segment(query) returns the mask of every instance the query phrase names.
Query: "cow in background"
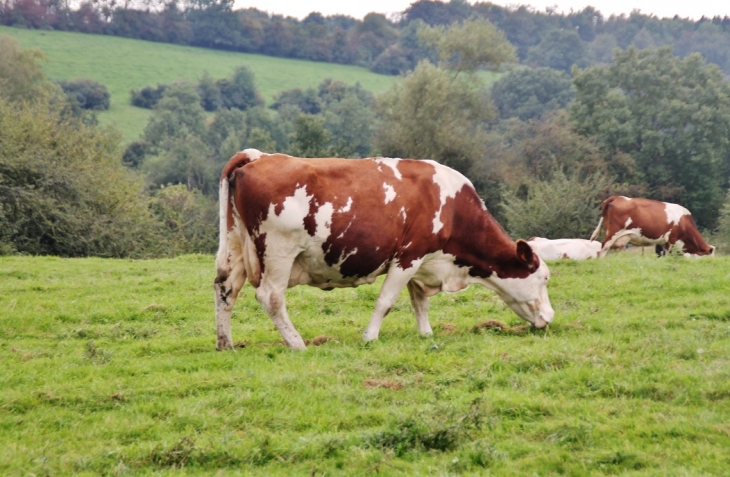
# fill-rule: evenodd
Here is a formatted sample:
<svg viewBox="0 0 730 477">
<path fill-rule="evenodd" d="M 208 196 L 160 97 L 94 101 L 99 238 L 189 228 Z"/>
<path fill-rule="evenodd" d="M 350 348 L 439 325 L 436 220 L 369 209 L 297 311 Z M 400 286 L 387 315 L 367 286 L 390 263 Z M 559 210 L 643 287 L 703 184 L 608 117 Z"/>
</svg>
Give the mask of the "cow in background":
<svg viewBox="0 0 730 477">
<path fill-rule="evenodd" d="M 601 204 L 601 217 L 595 230 L 591 236 L 591 240 L 597 238 L 601 231 L 601 227 L 605 226 L 606 234 L 602 245 L 601 256 L 605 256 L 612 247 L 631 244 L 643 247 L 645 246 L 660 245 L 667 251 L 674 247 L 680 247 L 686 256 L 698 256 L 714 255 L 715 247 L 707 244 L 699 232 L 689 211 L 680 205 L 641 198 L 629 198 L 621 196 L 611 196 Z"/>
<path fill-rule="evenodd" d="M 563 259 L 583 260 L 599 258 L 602 246 L 601 242 L 582 239 L 550 239 L 539 237 L 533 237 L 528 240 L 528 243 L 532 248 L 543 260 L 548 261 Z"/>
<path fill-rule="evenodd" d="M 373 283 L 380 274 L 386 276 L 364 337 L 367 342 L 377 339 L 383 319 L 390 311 L 403 288 L 408 289 L 420 334 L 433 334 L 428 318 L 429 297 L 442 291 L 455 292 L 477 283 L 495 291 L 515 313 L 537 328 L 545 328 L 555 316 L 547 292 L 549 269 L 524 240 L 513 241 L 487 210 L 470 181 L 460 173 L 433 161 L 381 158 L 355 159 L 303 159 L 248 149 L 232 157 L 223 170 L 220 183 L 220 240 L 216 261 L 217 275 L 214 281 L 218 349 L 232 348 L 231 315 L 238 294 L 247 278 L 256 290 L 256 296 L 289 347 L 305 349 L 306 345 L 290 320 L 284 300 L 287 288 L 305 284 L 326 290 Z"/>
</svg>

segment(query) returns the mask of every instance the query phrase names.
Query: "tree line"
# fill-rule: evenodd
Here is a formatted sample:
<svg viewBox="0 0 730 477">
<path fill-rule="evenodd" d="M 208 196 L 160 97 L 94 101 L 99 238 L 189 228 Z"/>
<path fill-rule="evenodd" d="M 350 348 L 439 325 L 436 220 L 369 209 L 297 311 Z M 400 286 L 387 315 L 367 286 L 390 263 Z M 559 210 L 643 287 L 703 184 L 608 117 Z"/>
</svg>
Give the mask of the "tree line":
<svg viewBox="0 0 730 477">
<path fill-rule="evenodd" d="M 505 7 L 486 2 L 418 0 L 392 18 L 372 11 L 361 20 L 342 15 L 326 16 L 314 11 L 302 20 L 269 13 L 252 8 L 234 10 L 234 0 L 144 0 L 134 3 L 111 0 L 86 0 L 76 3 L 53 0 L 3 0 L 0 4 L 0 24 L 30 28 L 59 30 L 108 35 L 291 58 L 360 65 L 382 74 L 400 74 L 411 70 L 423 59 L 433 59 L 433 52 L 423 48 L 416 38 L 419 26 L 450 26 L 471 18 L 486 19 L 503 31 L 508 41 L 515 46 L 517 57 L 523 65 L 548 67 L 569 72 L 574 63 L 580 67 L 611 62 L 613 48 L 625 49 L 632 46 L 642 49 L 669 46 L 681 58 L 698 51 L 709 62 L 717 64 L 726 75 L 730 74 L 730 16 L 697 19 L 659 18 L 636 11 L 629 15 L 605 16 L 593 7 L 565 14 L 549 9 L 541 12 L 525 5 Z"/>
<path fill-rule="evenodd" d="M 316 87 L 281 91 L 269 106 L 261 103 L 252 72 L 241 64 L 230 78 L 212 78 L 206 73 L 198 81 L 149 86 L 155 95 L 152 114 L 139 140 L 124 147 L 115 131 L 96 126 L 92 111 L 73 107 L 74 94 L 45 78 L 40 67 L 42 52 L 19 49 L 11 38 L 0 38 L 0 251 L 64 255 L 145 256 L 214 251 L 217 241 L 217 192 L 220 169 L 235 152 L 249 147 L 306 157 L 333 156 L 353 158 L 373 156 L 432 158 L 469 176 L 488 207 L 513 237 L 587 237 L 596 225 L 600 201 L 615 193 L 680 203 L 691 210 L 700 228 L 716 234 L 716 245 L 730 244 L 730 204 L 726 192 L 730 186 L 730 84 L 719 68 L 696 53 L 680 59 L 668 47 L 616 49 L 610 63 L 570 69 L 570 73 L 552 68 L 518 66 L 518 49 L 508 41 L 507 35 L 488 20 L 473 18 L 455 24 L 418 27 L 416 38 L 419 48 L 433 52 L 378 97 L 357 86 L 327 79 Z M 504 71 L 497 82 L 489 88 L 480 72 L 487 69 Z M 236 107 L 222 99 L 235 90 Z"/>
</svg>

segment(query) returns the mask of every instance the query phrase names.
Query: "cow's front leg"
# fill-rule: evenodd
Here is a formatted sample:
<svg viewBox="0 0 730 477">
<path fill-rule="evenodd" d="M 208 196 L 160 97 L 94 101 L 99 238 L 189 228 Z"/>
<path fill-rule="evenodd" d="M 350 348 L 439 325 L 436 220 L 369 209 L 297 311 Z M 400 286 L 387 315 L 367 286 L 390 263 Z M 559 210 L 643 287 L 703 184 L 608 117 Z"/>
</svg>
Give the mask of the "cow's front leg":
<svg viewBox="0 0 730 477">
<path fill-rule="evenodd" d="M 429 322 L 428 315 L 430 300 L 419 286 L 412 280 L 407 283 L 411 303 L 415 311 L 418 330 L 422 336 L 429 336 L 433 335 L 433 332 Z"/>
<path fill-rule="evenodd" d="M 412 277 L 417 269 L 416 265 L 404 271 L 394 263 L 390 268 L 385 279 L 368 326 L 363 335 L 363 339 L 367 342 L 373 341 L 378 338 L 380 329 L 384 318 L 390 311 L 394 305 L 400 293 Z"/>
</svg>

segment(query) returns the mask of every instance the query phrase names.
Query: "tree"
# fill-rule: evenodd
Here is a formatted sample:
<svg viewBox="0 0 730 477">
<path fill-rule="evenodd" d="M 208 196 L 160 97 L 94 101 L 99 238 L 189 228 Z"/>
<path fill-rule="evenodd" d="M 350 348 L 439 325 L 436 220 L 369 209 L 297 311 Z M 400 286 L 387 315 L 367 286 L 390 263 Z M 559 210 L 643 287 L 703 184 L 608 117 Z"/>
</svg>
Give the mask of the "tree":
<svg viewBox="0 0 730 477">
<path fill-rule="evenodd" d="M 376 111 L 381 120 L 377 129 L 375 143 L 383 154 L 394 157 L 431 158 L 465 173 L 474 161 L 480 158 L 486 133 L 485 125 L 496 117 L 496 111 L 486 91 L 476 76 L 453 76 L 452 72 L 435 66 L 428 62 L 421 62 L 414 71 L 377 99 Z"/>
<path fill-rule="evenodd" d="M 487 21 L 470 21 L 451 30 L 429 30 L 424 38 L 436 46 L 441 63 L 438 67 L 427 61 L 420 62 L 415 70 L 377 99 L 376 111 L 380 120 L 376 134 L 375 143 L 382 153 L 396 157 L 431 158 L 464 172 L 481 158 L 486 134 L 485 126 L 496 117 L 496 111 L 483 83 L 471 68 L 486 66 L 496 67 L 505 62 L 514 60 L 514 51 Z M 475 47 L 471 42 L 475 38 L 481 38 L 485 41 Z M 459 34 L 465 35 L 461 40 Z"/>
<path fill-rule="evenodd" d="M 570 77 L 564 72 L 547 68 L 537 68 L 533 69 L 521 69 L 515 70 L 503 76 L 492 86 L 491 95 L 500 113 L 501 118 L 517 117 L 522 120 L 537 118 L 549 111 L 563 108 L 572 100 L 575 95 Z"/>
<path fill-rule="evenodd" d="M 254 80 L 254 76 L 251 70 L 245 66 L 239 66 L 234 71 L 232 78 L 220 80 L 216 83 L 220 92 L 223 107 L 245 110 L 255 106 L 265 104 L 255 87 Z"/>
<path fill-rule="evenodd" d="M 590 52 L 586 44 L 574 30 L 553 30 L 547 34 L 539 44 L 529 49 L 527 57 L 527 63 L 532 67 L 540 66 L 570 72 L 573 65 L 583 68 L 593 63 Z"/>
<path fill-rule="evenodd" d="M 200 78 L 196 88 L 197 92 L 201 99 L 201 105 L 205 110 L 210 112 L 218 110 L 223 104 L 223 99 L 219 88 L 215 81 L 210 76 L 206 70 L 201 78 Z"/>
<path fill-rule="evenodd" d="M 516 62 L 515 49 L 505 38 L 503 33 L 487 20 L 474 18 L 448 27 L 425 27 L 419 30 L 419 38 L 426 44 L 436 49 L 441 65 L 457 71 L 474 71 L 481 68 L 495 68 L 503 63 Z"/>
<path fill-rule="evenodd" d="M 574 79 L 577 95 L 571 110 L 571 116 L 577 130 L 582 135 L 593 137 L 606 154 L 625 153 L 636 161 L 638 174 L 618 178 L 622 181 L 645 184 L 650 198 L 679 203 L 691 210 L 698 226 L 710 228 L 714 226 L 723 195 L 730 156 L 730 85 L 715 65 L 709 65 L 696 53 L 682 60 L 673 55 L 669 48 L 654 50 L 638 50 L 632 47 L 625 51 L 617 51 L 613 65 L 592 67 L 585 70 L 574 70 Z"/>
<path fill-rule="evenodd" d="M 324 123 L 323 118 L 314 115 L 302 114 L 295 121 L 295 132 L 291 148 L 292 154 L 299 157 L 324 157 L 329 156 L 330 148 L 331 136 L 324 127 Z"/>
<path fill-rule="evenodd" d="M 158 148 L 171 141 L 191 135 L 201 137 L 205 127 L 205 113 L 200 104 L 200 98 L 192 85 L 181 83 L 168 87 L 157 105 L 143 133 L 145 139 L 153 148 Z"/>
</svg>

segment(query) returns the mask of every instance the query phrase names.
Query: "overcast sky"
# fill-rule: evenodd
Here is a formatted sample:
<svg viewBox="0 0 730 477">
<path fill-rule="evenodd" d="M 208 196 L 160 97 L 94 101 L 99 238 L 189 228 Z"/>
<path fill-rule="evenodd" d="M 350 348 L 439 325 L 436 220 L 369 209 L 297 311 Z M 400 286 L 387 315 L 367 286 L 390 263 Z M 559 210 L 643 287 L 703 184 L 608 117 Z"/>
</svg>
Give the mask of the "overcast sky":
<svg viewBox="0 0 730 477">
<path fill-rule="evenodd" d="M 660 18 L 678 16 L 685 18 L 698 19 L 702 17 L 730 16 L 730 0 L 595 0 L 591 1 L 575 0 L 535 0 L 523 2 L 516 2 L 508 0 L 489 0 L 495 4 L 504 5 L 527 4 L 539 11 L 545 11 L 546 7 L 557 6 L 557 12 L 579 11 L 589 5 L 599 10 L 606 18 L 612 14 L 628 14 L 635 9 L 639 10 L 644 14 L 653 14 Z M 253 7 L 270 13 L 281 14 L 301 19 L 315 11 L 327 16 L 337 14 L 342 14 L 360 19 L 370 12 L 389 14 L 402 12 L 415 0 L 242 0 L 236 0 L 235 9 Z"/>
</svg>

